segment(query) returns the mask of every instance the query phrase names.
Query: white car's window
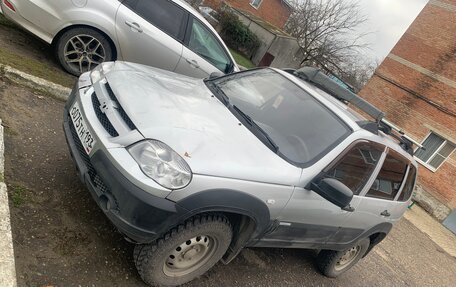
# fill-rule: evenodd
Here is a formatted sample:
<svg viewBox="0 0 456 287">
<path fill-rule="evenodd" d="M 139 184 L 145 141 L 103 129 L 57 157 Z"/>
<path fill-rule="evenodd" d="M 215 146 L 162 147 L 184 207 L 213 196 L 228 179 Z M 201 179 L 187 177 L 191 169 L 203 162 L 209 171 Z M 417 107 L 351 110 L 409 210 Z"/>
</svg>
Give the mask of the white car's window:
<svg viewBox="0 0 456 287">
<path fill-rule="evenodd" d="M 366 196 L 371 197 L 383 199 L 393 200 L 396 196 L 401 186 L 402 182 L 404 178 L 408 163 L 398 154 L 394 151 L 390 151 L 386 157 L 382 167 L 376 179 L 366 195 Z"/>
<path fill-rule="evenodd" d="M 309 166 L 348 136 L 351 132 L 349 127 L 329 109 L 300 87 L 280 74 L 270 69 L 262 69 L 245 72 L 214 80 L 215 85 L 229 98 L 230 104 L 236 107 L 251 118 L 271 138 L 278 148 L 278 153 L 290 161 L 301 166 Z"/>
<path fill-rule="evenodd" d="M 385 148 L 383 146 L 369 142 L 361 142 L 352 147 L 349 151 L 344 154 L 342 158 L 341 158 L 326 171 L 324 177 L 328 178 L 328 177 L 337 179 L 351 189 L 354 195 L 358 195 L 365 185 L 372 174 Z"/>
<path fill-rule="evenodd" d="M 182 29 L 185 23 L 187 12 L 169 0 L 156 0 L 152 1 L 146 0 L 128 0 L 122 3 L 134 11 L 140 16 L 158 28 L 172 37 L 181 40 L 183 34 Z"/>
<path fill-rule="evenodd" d="M 398 199 L 398 201 L 405 201 L 409 200 L 413 191 L 415 183 L 416 177 L 416 168 L 412 165 L 410 165 L 408 174 L 407 179 L 404 186 Z"/>
<path fill-rule="evenodd" d="M 225 73 L 230 65 L 231 61 L 230 59 L 216 37 L 201 23 L 195 19 L 192 20 L 192 26 L 189 39 L 188 48 L 209 62 L 221 71 Z"/>
</svg>

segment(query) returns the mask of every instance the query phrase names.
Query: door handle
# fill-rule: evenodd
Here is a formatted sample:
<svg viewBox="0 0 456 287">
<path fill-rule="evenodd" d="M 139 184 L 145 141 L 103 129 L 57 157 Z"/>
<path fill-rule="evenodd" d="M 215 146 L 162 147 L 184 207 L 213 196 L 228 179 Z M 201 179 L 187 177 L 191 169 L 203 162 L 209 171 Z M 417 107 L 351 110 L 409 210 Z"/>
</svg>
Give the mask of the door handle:
<svg viewBox="0 0 456 287">
<path fill-rule="evenodd" d="M 131 29 L 136 31 L 140 33 L 144 32 L 143 31 L 139 24 L 135 22 L 127 21 L 125 21 L 125 24 L 131 28 Z"/>
<path fill-rule="evenodd" d="M 199 68 L 198 62 L 195 60 L 186 59 L 186 62 L 190 64 L 191 66 L 195 68 Z"/>
<path fill-rule="evenodd" d="M 379 214 L 386 217 L 389 217 L 391 214 L 387 211 L 389 210 L 385 210 Z"/>
</svg>

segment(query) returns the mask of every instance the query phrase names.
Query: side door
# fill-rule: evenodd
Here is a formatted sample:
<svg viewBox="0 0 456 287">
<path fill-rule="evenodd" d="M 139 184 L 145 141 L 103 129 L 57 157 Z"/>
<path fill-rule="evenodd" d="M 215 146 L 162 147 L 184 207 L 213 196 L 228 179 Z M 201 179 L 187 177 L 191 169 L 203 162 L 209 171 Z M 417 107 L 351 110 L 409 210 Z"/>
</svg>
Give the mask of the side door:
<svg viewBox="0 0 456 287">
<path fill-rule="evenodd" d="M 276 246 L 283 242 L 284 246 L 289 245 L 302 248 L 321 248 L 331 238 L 343 231 L 344 235 L 342 239 L 347 241 L 361 234 L 363 230 L 351 221 L 352 212 L 344 210 L 328 201 L 309 188 L 310 184 L 315 178 L 311 176 L 305 180 L 304 187 L 296 187 L 291 198 L 279 217 L 280 222 L 276 230 L 265 236 L 264 242 L 269 242 L 271 246 Z M 365 140 L 352 143 L 338 158 L 318 174 L 317 178 L 335 178 L 343 183 L 352 190 L 355 195 L 350 205 L 356 210 L 360 202 L 359 195 L 368 182 L 379 163 L 385 147 Z"/>
<path fill-rule="evenodd" d="M 389 149 L 386 154 L 383 162 L 381 166 L 375 174 L 373 178 L 369 181 L 360 198 L 360 202 L 350 220 L 355 224 L 366 230 L 381 224 L 393 224 L 401 218 L 407 207 L 407 203 L 412 192 L 414 179 L 416 176 L 416 169 L 411 165 L 409 161 L 393 150 Z"/>
<path fill-rule="evenodd" d="M 123 5 L 119 7 L 116 18 L 116 31 L 120 47 L 123 60 L 147 65 L 171 71 L 174 71 L 181 57 L 186 26 L 188 19 L 188 12 L 181 7 L 169 0 L 127 0 L 122 2 Z"/>
<path fill-rule="evenodd" d="M 221 43 L 211 30 L 206 27 L 203 23 L 194 17 L 190 16 L 183 49 L 182 56 L 176 69 L 176 72 L 193 77 L 202 78 L 208 77 L 212 72 L 227 73 L 232 72 L 234 64 Z"/>
</svg>

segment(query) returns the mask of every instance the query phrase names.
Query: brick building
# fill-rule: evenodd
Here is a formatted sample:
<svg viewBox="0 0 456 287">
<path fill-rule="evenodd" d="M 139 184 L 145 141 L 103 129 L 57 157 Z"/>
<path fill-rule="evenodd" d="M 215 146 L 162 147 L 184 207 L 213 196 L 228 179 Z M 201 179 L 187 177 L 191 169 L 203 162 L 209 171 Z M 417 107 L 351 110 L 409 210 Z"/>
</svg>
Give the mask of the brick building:
<svg viewBox="0 0 456 287">
<path fill-rule="evenodd" d="M 281 29 L 285 26 L 286 21 L 287 21 L 292 11 L 290 4 L 285 0 L 204 0 L 201 5 L 209 6 L 212 8 L 217 10 L 221 6 L 223 2 L 234 8 L 242 10 L 254 15 L 260 18 Z"/>
<path fill-rule="evenodd" d="M 430 0 L 390 53 L 376 71 L 374 75 L 359 94 L 385 111 L 387 119 L 401 127 L 414 138 L 422 142 L 427 150 L 418 150 L 415 155 L 420 164 L 418 185 L 418 191 L 445 205 L 451 209 L 456 209 L 456 137 L 456 0 Z M 450 210 L 443 208 L 435 214 L 439 219 L 445 218 Z"/>
</svg>

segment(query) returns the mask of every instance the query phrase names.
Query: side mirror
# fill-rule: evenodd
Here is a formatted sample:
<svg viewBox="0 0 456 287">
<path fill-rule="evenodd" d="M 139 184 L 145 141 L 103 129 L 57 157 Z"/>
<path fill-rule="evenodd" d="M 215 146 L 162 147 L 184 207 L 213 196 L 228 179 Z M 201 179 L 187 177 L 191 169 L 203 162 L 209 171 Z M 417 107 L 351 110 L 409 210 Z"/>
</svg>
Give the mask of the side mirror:
<svg viewBox="0 0 456 287">
<path fill-rule="evenodd" d="M 324 178 L 317 183 L 312 181 L 311 185 L 311 189 L 330 202 L 340 207 L 344 210 L 352 212 L 355 209 L 349 205 L 353 197 L 353 192 L 345 185 L 341 182 L 336 179 L 332 178 Z"/>
</svg>

